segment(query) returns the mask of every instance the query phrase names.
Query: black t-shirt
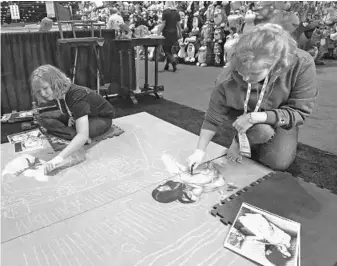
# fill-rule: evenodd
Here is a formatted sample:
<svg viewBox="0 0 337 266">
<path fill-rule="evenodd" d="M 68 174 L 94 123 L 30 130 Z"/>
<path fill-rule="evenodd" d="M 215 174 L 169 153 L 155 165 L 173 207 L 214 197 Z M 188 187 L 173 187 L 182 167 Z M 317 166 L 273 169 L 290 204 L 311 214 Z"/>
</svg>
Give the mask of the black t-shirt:
<svg viewBox="0 0 337 266">
<path fill-rule="evenodd" d="M 90 117 L 96 117 L 113 118 L 115 113 L 113 106 L 105 99 L 94 91 L 88 88 L 72 84 L 70 88 L 67 92 L 65 96 L 65 101 L 75 120 L 86 115 Z"/>
<path fill-rule="evenodd" d="M 178 11 L 177 10 L 173 10 L 168 9 L 164 10 L 162 16 L 162 20 L 165 21 L 165 26 L 163 30 L 163 34 L 165 37 L 165 33 L 176 33 L 177 31 L 177 24 L 180 20 L 180 16 Z"/>
</svg>

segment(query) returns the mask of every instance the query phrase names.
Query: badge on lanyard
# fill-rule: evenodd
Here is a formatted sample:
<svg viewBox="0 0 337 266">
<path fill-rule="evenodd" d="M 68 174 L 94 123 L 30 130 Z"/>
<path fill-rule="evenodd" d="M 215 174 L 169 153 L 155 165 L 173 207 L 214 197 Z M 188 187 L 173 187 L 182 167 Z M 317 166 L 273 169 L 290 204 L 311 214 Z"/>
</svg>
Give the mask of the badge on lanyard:
<svg viewBox="0 0 337 266">
<path fill-rule="evenodd" d="M 241 134 L 239 133 L 238 135 L 240 151 L 240 155 L 246 157 L 251 158 L 251 149 L 249 141 L 247 136 L 245 132 Z M 254 110 L 254 113 L 258 111 L 260 107 L 265 93 L 269 78 L 268 79 L 268 75 L 265 79 L 258 101 Z M 246 98 L 244 104 L 244 115 L 247 114 L 248 110 L 248 104 L 250 96 L 251 90 L 251 83 L 248 83 L 248 86 Z"/>
<path fill-rule="evenodd" d="M 251 158 L 251 150 L 249 141 L 247 135 L 244 133 L 240 134 L 239 132 L 238 137 L 239 139 L 240 155 L 243 156 L 250 158 Z"/>
</svg>

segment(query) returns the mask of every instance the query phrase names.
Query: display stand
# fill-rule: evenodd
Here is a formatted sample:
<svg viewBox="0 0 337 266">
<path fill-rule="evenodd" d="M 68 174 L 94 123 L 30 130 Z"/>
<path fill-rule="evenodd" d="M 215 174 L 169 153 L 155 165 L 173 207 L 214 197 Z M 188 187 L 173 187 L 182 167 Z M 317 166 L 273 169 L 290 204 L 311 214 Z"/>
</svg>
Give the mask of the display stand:
<svg viewBox="0 0 337 266">
<path fill-rule="evenodd" d="M 162 91 L 164 91 L 164 86 L 158 84 L 158 58 L 157 53 L 159 49 L 158 49 L 163 43 L 164 38 L 157 36 L 155 37 L 149 37 L 128 39 L 124 39 L 114 40 L 116 49 L 119 54 L 120 62 L 120 95 L 125 95 L 131 99 L 134 104 L 138 103 L 135 95 L 154 94 L 157 99 L 162 98 Z M 138 84 L 139 72 L 139 60 L 137 63 L 136 69 L 136 73 L 134 73 L 133 63 L 135 59 L 134 56 L 134 48 L 140 46 L 144 46 L 145 62 L 145 81 L 144 86 L 140 87 Z M 154 57 L 155 69 L 154 85 L 149 85 L 148 78 L 148 47 L 155 47 Z M 124 54 L 127 54 L 128 69 L 127 72 L 129 73 L 125 73 L 124 66 L 125 61 L 123 59 Z M 136 86 L 133 81 L 134 80 L 133 75 L 137 75 Z M 125 85 L 125 78 L 128 81 Z M 138 59 L 139 55 L 137 55 L 137 61 Z"/>
</svg>

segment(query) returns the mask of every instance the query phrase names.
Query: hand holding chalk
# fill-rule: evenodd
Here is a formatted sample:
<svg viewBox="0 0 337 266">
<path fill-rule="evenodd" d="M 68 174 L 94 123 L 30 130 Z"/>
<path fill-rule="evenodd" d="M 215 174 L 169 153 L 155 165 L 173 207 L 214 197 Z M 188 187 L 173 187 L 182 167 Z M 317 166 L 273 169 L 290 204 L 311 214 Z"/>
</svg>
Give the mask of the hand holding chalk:
<svg viewBox="0 0 337 266">
<path fill-rule="evenodd" d="M 44 165 L 44 173 L 46 174 L 54 170 L 54 169 L 62 164 L 64 160 L 62 157 L 58 156 L 56 156 L 56 157 L 49 161 Z"/>
<path fill-rule="evenodd" d="M 200 165 L 204 158 L 205 154 L 205 152 L 201 150 L 197 149 L 192 155 L 188 157 L 188 165 L 192 175 L 193 171 L 193 169 L 197 168 Z"/>
<path fill-rule="evenodd" d="M 44 165 L 40 165 L 36 168 L 38 169 L 29 169 L 24 172 L 24 176 L 29 177 L 35 178 L 37 181 L 42 182 L 47 182 L 49 178 L 46 176 L 44 171 L 45 171 Z"/>
</svg>

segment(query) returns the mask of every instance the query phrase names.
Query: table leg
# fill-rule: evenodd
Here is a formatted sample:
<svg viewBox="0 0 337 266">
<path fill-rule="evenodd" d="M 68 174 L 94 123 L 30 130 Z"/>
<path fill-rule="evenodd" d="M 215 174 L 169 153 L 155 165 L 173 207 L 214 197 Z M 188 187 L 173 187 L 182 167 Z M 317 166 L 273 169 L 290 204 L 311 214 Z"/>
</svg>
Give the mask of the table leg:
<svg viewBox="0 0 337 266">
<path fill-rule="evenodd" d="M 123 61 L 123 54 L 122 50 L 119 51 L 120 61 L 120 72 L 121 86 L 121 90 L 123 91 L 125 87 L 124 82 L 124 75 L 123 66 L 124 68 Z M 122 93 L 121 94 L 125 96 L 124 92 Z"/>
<path fill-rule="evenodd" d="M 100 74 L 101 76 L 100 69 L 100 58 L 99 47 L 97 50 L 96 46 L 93 46 L 94 54 L 95 52 L 96 64 L 96 70 L 97 74 L 96 72 L 97 78 L 97 92 L 100 96 L 100 90 L 101 82 L 100 77 L 101 79 Z"/>
<path fill-rule="evenodd" d="M 156 91 L 158 84 L 158 55 L 159 49 L 158 51 L 158 46 L 155 46 L 154 56 L 155 64 L 155 82 L 154 87 Z"/>
<path fill-rule="evenodd" d="M 141 91 L 139 83 L 140 75 L 139 76 L 140 63 L 140 59 L 139 55 L 140 51 L 140 46 L 137 46 L 136 49 L 137 56 L 136 57 L 136 88 L 135 93 L 140 93 Z"/>
<path fill-rule="evenodd" d="M 78 49 L 76 46 L 75 51 L 75 56 L 73 68 L 73 74 L 72 72 L 73 76 L 72 79 L 72 83 L 75 83 L 76 73 L 77 64 L 78 58 Z"/>
<path fill-rule="evenodd" d="M 160 47 L 156 46 L 155 47 L 154 55 L 155 63 L 155 80 L 154 89 L 154 93 L 156 97 L 156 98 L 161 99 L 163 98 L 161 91 L 165 90 L 164 89 L 164 87 L 158 85 L 158 60 L 159 58 L 158 53 L 160 52 L 158 48 Z"/>
<path fill-rule="evenodd" d="M 128 50 L 128 56 L 129 72 L 129 91 L 133 91 L 133 63 L 132 52 L 129 48 Z"/>
<path fill-rule="evenodd" d="M 145 80 L 144 89 L 147 90 L 148 90 L 149 86 L 148 81 L 148 47 L 146 46 L 144 46 L 145 60 Z"/>
<path fill-rule="evenodd" d="M 138 102 L 136 98 L 135 99 L 133 84 L 133 55 L 132 50 L 129 49 L 128 52 L 129 70 L 129 83 L 128 94 L 133 103 L 134 104 L 138 104 Z"/>
</svg>

